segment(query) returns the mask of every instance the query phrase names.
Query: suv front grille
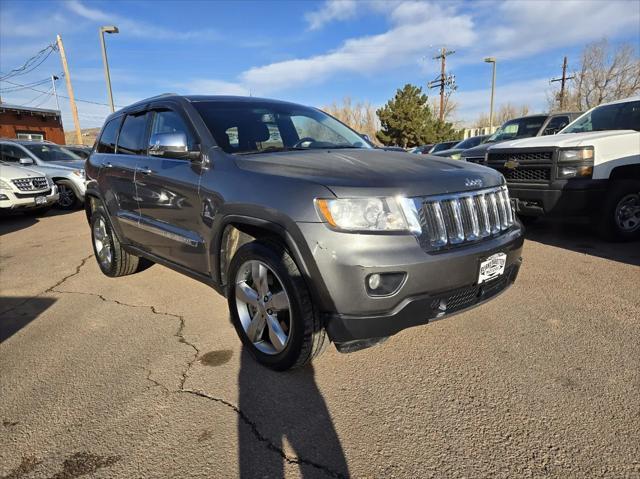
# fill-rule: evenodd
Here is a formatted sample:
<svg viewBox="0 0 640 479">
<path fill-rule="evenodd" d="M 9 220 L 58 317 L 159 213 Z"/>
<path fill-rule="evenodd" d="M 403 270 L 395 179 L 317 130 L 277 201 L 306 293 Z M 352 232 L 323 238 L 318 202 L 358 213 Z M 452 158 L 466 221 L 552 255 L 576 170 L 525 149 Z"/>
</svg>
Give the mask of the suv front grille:
<svg viewBox="0 0 640 479">
<path fill-rule="evenodd" d="M 16 179 L 12 180 L 13 184 L 21 191 L 34 191 L 43 189 L 48 188 L 48 183 L 46 177 L 34 177 L 32 178 L 24 178 Z"/>
<path fill-rule="evenodd" d="M 484 163 L 484 157 L 465 157 L 464 159 L 468 162 L 477 163 L 475 164 L 480 164 Z"/>
<path fill-rule="evenodd" d="M 550 181 L 550 167 L 521 167 L 519 168 L 512 169 L 504 168 L 496 168 L 496 170 L 503 174 L 503 175 L 508 182 L 529 182 Z"/>
<path fill-rule="evenodd" d="M 508 229 L 514 224 L 514 214 L 511 207 L 508 191 L 505 186 L 495 188 L 433 197 L 425 197 L 416 199 L 422 231 L 420 238 L 421 246 L 427 250 L 439 249 L 467 244 L 495 236 Z"/>
<path fill-rule="evenodd" d="M 503 163 L 508 161 L 527 162 L 551 163 L 553 155 L 553 151 L 539 151 L 537 152 L 524 151 L 520 152 L 489 152 L 488 157 L 488 163 Z"/>
</svg>

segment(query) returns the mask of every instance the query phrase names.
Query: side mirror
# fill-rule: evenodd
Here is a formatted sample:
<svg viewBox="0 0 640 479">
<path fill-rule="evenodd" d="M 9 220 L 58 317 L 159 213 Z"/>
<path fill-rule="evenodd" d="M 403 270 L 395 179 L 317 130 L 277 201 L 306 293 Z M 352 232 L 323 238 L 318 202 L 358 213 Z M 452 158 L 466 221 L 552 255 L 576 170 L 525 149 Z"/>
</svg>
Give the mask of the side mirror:
<svg viewBox="0 0 640 479">
<path fill-rule="evenodd" d="M 200 151 L 189 151 L 188 147 L 186 134 L 178 132 L 180 133 L 158 133 L 151 136 L 148 155 L 170 158 L 195 160 L 200 158 Z"/>
<path fill-rule="evenodd" d="M 19 159 L 19 164 L 25 166 L 34 164 L 33 158 L 25 157 Z"/>
<path fill-rule="evenodd" d="M 367 142 L 371 142 L 371 141 L 370 137 L 366 134 L 361 134 L 361 135 Z"/>
</svg>

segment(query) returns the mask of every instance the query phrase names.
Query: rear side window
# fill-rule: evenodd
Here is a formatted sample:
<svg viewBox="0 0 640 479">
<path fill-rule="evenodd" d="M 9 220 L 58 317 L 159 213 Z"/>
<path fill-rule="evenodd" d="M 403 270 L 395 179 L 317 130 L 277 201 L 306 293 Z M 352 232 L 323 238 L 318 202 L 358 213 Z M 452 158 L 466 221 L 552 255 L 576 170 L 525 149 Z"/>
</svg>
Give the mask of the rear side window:
<svg viewBox="0 0 640 479">
<path fill-rule="evenodd" d="M 141 113 L 133 115 L 127 115 L 125 119 L 118 138 L 117 152 L 120 154 L 140 155 L 145 153 L 147 149 L 147 123 L 148 113 Z"/>
<path fill-rule="evenodd" d="M 12 145 L 4 144 L 0 144 L 0 160 L 2 161 L 16 163 L 22 158 L 28 158 L 29 155 L 16 146 Z"/>
<path fill-rule="evenodd" d="M 114 118 L 107 123 L 104 128 L 96 149 L 97 153 L 115 153 L 116 140 L 117 136 L 118 129 L 121 119 L 122 118 Z"/>
</svg>

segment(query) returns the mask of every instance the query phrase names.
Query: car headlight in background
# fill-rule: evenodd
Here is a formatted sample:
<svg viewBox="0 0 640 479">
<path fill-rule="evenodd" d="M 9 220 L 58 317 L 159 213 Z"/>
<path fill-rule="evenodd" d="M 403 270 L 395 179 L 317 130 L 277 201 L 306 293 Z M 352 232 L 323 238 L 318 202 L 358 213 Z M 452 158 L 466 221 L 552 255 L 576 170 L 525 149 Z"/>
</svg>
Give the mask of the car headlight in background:
<svg viewBox="0 0 640 479">
<path fill-rule="evenodd" d="M 402 197 L 385 197 L 381 198 L 350 198 L 328 199 L 316 199 L 316 205 L 320 217 L 334 229 L 349 232 L 365 231 L 398 232 L 403 231 L 416 233 L 421 231 L 416 209 L 412 200 Z"/>
<path fill-rule="evenodd" d="M 83 179 L 85 179 L 85 171 L 83 170 L 74 170 L 72 173 L 77 176 Z"/>
<path fill-rule="evenodd" d="M 588 161 L 593 161 L 594 155 L 594 151 L 592 147 L 584 147 L 586 148 L 581 148 L 560 150 L 558 156 L 558 161 L 561 162 Z"/>
<path fill-rule="evenodd" d="M 455 160 L 459 160 L 461 158 L 461 154 L 459 153 L 455 153 L 451 155 L 450 158 Z"/>
</svg>

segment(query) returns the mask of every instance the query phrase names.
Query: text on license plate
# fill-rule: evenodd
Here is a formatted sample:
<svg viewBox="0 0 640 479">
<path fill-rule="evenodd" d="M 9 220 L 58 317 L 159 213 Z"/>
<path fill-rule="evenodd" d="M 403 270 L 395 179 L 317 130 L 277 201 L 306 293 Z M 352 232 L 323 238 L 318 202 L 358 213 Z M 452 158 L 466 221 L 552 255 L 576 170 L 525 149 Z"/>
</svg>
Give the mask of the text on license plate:
<svg viewBox="0 0 640 479">
<path fill-rule="evenodd" d="M 478 280 L 478 284 L 488 281 L 503 274 L 505 268 L 507 255 L 504 253 L 497 253 L 481 261 L 480 266 Z"/>
<path fill-rule="evenodd" d="M 38 196 L 40 197 L 35 197 L 35 204 L 38 205 L 46 204 L 46 197 L 42 196 Z"/>
</svg>

